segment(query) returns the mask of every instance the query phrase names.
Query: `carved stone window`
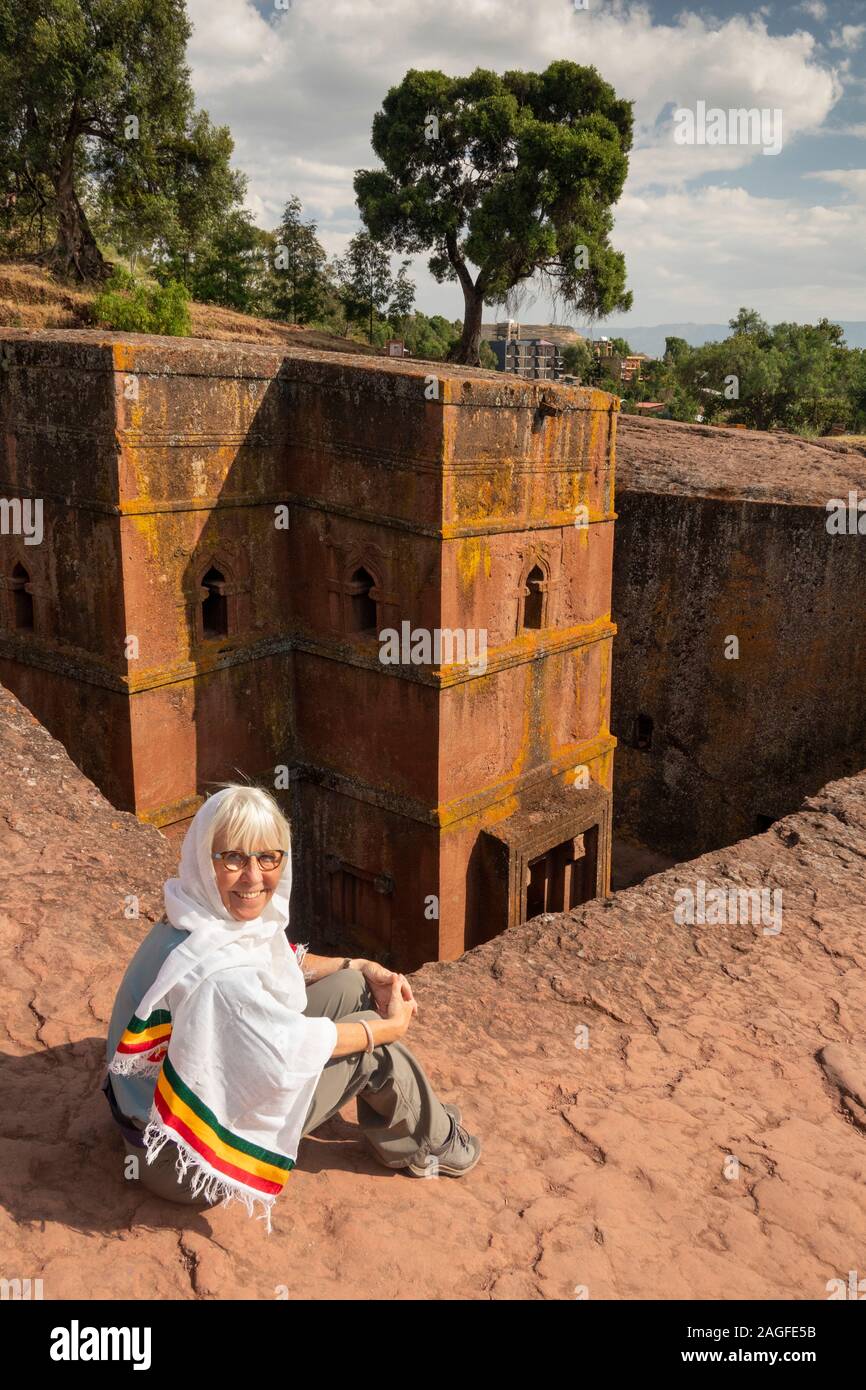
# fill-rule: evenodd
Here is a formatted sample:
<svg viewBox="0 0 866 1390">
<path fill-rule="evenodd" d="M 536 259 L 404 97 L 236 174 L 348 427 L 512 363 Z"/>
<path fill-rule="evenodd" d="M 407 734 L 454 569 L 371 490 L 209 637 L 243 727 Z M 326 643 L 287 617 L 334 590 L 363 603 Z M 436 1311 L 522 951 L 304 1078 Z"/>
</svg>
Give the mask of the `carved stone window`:
<svg viewBox="0 0 866 1390">
<path fill-rule="evenodd" d="M 21 563 L 17 562 L 14 566 L 9 584 L 12 594 L 12 616 L 14 629 L 21 631 L 35 631 L 33 594 L 29 573 Z"/>
<path fill-rule="evenodd" d="M 212 566 L 202 578 L 201 587 L 205 594 L 202 601 L 202 632 L 204 637 L 210 639 L 228 635 L 228 606 L 226 592 L 226 583 L 224 574 Z"/>
<path fill-rule="evenodd" d="M 323 535 L 327 564 L 328 615 L 330 628 L 334 634 L 351 634 L 365 639 L 377 638 L 382 629 L 394 625 L 398 618 L 400 603 L 392 589 L 394 557 L 391 551 L 372 540 L 361 540 L 351 535 L 334 534 L 339 529 L 328 526 Z"/>
<path fill-rule="evenodd" d="M 542 625 L 542 619 L 544 607 L 544 574 L 539 566 L 535 566 L 530 572 L 526 580 L 523 607 L 523 618 L 522 625 L 524 629 L 540 629 Z"/>
<path fill-rule="evenodd" d="M 359 633 L 378 633 L 379 629 L 375 579 L 366 568 L 358 567 L 351 576 L 346 586 L 346 592 L 348 600 L 347 611 L 349 622 L 349 630 Z"/>
<path fill-rule="evenodd" d="M 517 632 L 537 631 L 552 625 L 552 606 L 550 601 L 552 592 L 557 586 L 551 579 L 547 562 L 538 557 L 529 562 L 528 570 L 524 572 L 518 591 L 518 611 Z"/>
<path fill-rule="evenodd" d="M 239 595 L 247 595 L 249 587 L 248 581 L 239 581 L 235 572 L 221 556 L 212 554 L 200 559 L 199 581 L 187 596 L 191 620 L 194 626 L 195 639 L 198 643 L 222 640 L 235 637 L 239 630 Z M 244 605 L 244 618 L 248 616 Z"/>
<path fill-rule="evenodd" d="M 652 745 L 654 722 L 652 717 L 640 712 L 634 720 L 633 737 L 633 746 L 637 749 L 646 751 L 650 749 Z"/>
<path fill-rule="evenodd" d="M 380 570 L 356 552 L 354 556 L 342 560 L 336 574 L 329 579 L 331 622 L 336 631 L 366 636 L 377 636 L 382 627 L 387 625 L 384 620 L 388 601 L 381 586 Z"/>
</svg>

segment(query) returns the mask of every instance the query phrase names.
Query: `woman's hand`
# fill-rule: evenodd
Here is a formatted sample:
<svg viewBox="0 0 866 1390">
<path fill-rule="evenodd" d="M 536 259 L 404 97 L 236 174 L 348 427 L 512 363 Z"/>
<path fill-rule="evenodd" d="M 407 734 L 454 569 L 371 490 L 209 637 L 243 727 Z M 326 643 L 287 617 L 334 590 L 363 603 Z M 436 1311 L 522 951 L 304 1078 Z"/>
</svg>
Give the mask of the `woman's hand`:
<svg viewBox="0 0 866 1390">
<path fill-rule="evenodd" d="M 395 1040 L 403 1036 L 407 1031 L 413 1015 L 417 1010 L 417 1005 L 414 999 L 408 999 L 404 996 L 403 989 L 409 987 L 404 977 L 394 974 L 392 977 L 388 1001 L 384 1016 L 392 1025 Z"/>
<path fill-rule="evenodd" d="M 384 1017 L 390 1017 L 387 1011 L 390 1003 L 393 983 L 398 981 L 400 988 L 400 998 L 413 1006 L 409 1015 L 410 1019 L 417 1011 L 418 1006 L 409 983 L 405 976 L 392 972 L 376 962 L 365 960 L 360 967 L 364 976 L 378 1012 Z"/>
</svg>

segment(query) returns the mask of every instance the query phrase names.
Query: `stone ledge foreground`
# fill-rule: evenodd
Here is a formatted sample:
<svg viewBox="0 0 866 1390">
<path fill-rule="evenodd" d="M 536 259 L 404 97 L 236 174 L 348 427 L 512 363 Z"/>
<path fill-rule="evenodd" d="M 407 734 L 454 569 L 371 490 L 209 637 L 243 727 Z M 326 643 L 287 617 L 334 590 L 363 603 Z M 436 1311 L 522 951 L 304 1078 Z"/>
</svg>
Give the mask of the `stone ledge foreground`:
<svg viewBox="0 0 866 1390">
<path fill-rule="evenodd" d="M 421 1181 L 380 1169 L 356 1139 L 352 1106 L 301 1145 L 299 1163 L 275 1209 L 272 1237 L 238 1205 L 204 1215 L 169 1206 L 123 1184 L 120 1145 L 100 1092 L 105 1032 L 117 982 L 139 938 L 161 911 L 161 882 L 175 870 L 175 853 L 159 833 L 111 807 L 21 705 L 0 689 L 0 938 L 2 942 L 0 1097 L 0 1276 L 44 1279 L 44 1298 L 276 1298 L 282 1285 L 291 1299 L 572 1298 L 581 1284 L 592 1298 L 827 1298 L 827 1280 L 866 1270 L 866 774 L 832 784 L 768 833 L 668 871 L 606 902 L 516 928 L 453 962 L 426 965 L 413 978 L 420 1011 L 408 1037 L 445 1099 L 459 1099 L 470 1128 L 484 1138 L 483 1160 L 466 1180 Z M 672 914 L 674 891 L 699 880 L 783 889 L 784 925 L 777 937 L 756 926 L 676 926 Z M 123 920 L 124 898 L 139 896 L 142 920 Z M 739 1178 L 727 1180 L 722 1170 L 729 1153 L 739 1158 Z M 589 1050 L 575 1048 L 576 1027 L 589 1025 Z"/>
</svg>

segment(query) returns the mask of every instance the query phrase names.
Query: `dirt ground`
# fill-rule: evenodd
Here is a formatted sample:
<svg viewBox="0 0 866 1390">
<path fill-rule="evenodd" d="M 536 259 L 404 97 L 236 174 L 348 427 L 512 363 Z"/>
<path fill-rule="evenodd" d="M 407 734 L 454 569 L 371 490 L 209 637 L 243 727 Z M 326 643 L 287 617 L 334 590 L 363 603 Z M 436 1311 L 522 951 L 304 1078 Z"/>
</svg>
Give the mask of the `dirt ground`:
<svg viewBox="0 0 866 1390">
<path fill-rule="evenodd" d="M 175 869 L 175 851 L 157 831 L 112 808 L 17 700 L 0 689 L 0 1019 L 0 1245 L 4 1278 L 42 1278 L 45 1298 L 242 1299 L 610 1299 L 825 1299 L 828 1281 L 863 1269 L 866 1244 L 866 775 L 833 784 L 766 834 L 650 877 L 641 885 L 563 917 L 539 917 L 452 962 L 429 964 L 411 977 L 420 1007 L 408 1038 L 444 1100 L 459 1100 L 469 1129 L 483 1138 L 482 1161 L 465 1179 L 422 1180 L 380 1169 L 358 1139 L 352 1106 L 301 1144 L 297 1165 L 274 1209 L 272 1236 L 238 1204 L 200 1215 L 158 1201 L 122 1178 L 122 1149 L 100 1092 L 106 1028 L 117 984 L 138 941 L 161 912 L 161 884 Z M 784 892 L 781 931 L 759 921 L 725 925 L 676 924 L 674 894 L 699 882 Z M 123 910 L 134 895 L 142 916 L 127 921 Z"/>
</svg>

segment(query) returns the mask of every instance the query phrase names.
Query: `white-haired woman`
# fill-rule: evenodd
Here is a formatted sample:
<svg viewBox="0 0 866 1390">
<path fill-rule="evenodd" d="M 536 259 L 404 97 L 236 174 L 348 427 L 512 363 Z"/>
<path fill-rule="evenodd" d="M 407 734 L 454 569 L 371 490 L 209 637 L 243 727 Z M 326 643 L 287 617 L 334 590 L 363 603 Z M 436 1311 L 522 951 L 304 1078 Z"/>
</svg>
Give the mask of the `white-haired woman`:
<svg viewBox="0 0 866 1390">
<path fill-rule="evenodd" d="M 317 956 L 287 938 L 291 876 L 290 827 L 273 798 L 260 787 L 232 784 L 207 799 L 193 818 L 183 841 L 179 876 L 165 882 L 165 916 L 142 941 L 120 984 L 109 1028 L 104 1089 L 125 1142 L 128 1175 L 162 1197 L 199 1206 L 239 1198 L 251 1213 L 260 1202 L 270 1230 L 270 1209 L 294 1164 L 300 1140 L 356 1096 L 360 1129 L 376 1158 L 385 1166 L 418 1175 L 462 1176 L 478 1162 L 481 1143 L 461 1126 L 458 1106 L 440 1104 L 418 1060 L 401 1041 L 418 1007 L 405 977 L 368 960 Z"/>
</svg>

